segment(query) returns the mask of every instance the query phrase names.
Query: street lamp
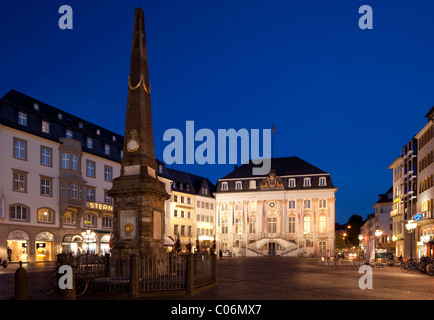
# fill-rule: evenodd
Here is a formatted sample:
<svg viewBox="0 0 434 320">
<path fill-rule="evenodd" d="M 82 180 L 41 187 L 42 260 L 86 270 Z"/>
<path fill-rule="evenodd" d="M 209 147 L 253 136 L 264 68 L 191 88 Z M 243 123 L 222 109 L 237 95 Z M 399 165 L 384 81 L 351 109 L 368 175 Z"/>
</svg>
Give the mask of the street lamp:
<svg viewBox="0 0 434 320">
<path fill-rule="evenodd" d="M 413 260 L 412 255 L 412 251 L 413 243 L 412 245 L 413 240 L 413 236 L 412 235 L 414 232 L 417 226 L 417 223 L 413 220 L 411 219 L 410 221 L 409 219 L 406 225 L 406 230 L 407 228 L 409 235 L 410 233 L 410 261 L 412 261 Z"/>
<path fill-rule="evenodd" d="M 376 231 L 375 229 L 375 246 L 374 250 L 377 250 L 377 239 L 379 239 L 383 232 L 381 230 L 377 229 Z"/>
</svg>

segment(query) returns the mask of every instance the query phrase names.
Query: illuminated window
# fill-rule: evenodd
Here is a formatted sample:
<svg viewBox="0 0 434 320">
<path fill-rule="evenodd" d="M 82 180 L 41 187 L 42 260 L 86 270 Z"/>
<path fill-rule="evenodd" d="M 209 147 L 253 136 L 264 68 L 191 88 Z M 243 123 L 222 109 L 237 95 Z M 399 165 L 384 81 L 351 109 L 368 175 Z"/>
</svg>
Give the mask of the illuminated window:
<svg viewBox="0 0 434 320">
<path fill-rule="evenodd" d="M 277 231 L 277 218 L 275 217 L 271 217 L 267 218 L 267 229 L 268 233 L 276 233 Z"/>
<path fill-rule="evenodd" d="M 74 212 L 68 211 L 64 213 L 63 218 L 63 223 L 65 224 L 74 225 L 76 222 L 76 214 Z"/>
<path fill-rule="evenodd" d="M 42 121 L 42 132 L 47 133 L 47 134 L 50 133 L 50 123 L 46 121 Z"/>
<path fill-rule="evenodd" d="M 96 225 L 96 216 L 92 214 L 86 214 L 84 218 L 84 226 L 91 227 L 95 227 Z"/>
<path fill-rule="evenodd" d="M 249 223 L 249 232 L 252 233 L 256 233 L 256 217 L 252 216 L 251 218 L 250 216 Z"/>
<path fill-rule="evenodd" d="M 306 215 L 305 217 L 304 215 L 303 222 L 303 231 L 306 233 L 310 233 L 311 231 L 311 217 L 310 215 Z"/>
<path fill-rule="evenodd" d="M 319 219 L 319 223 L 318 228 L 319 233 L 326 233 L 327 231 L 327 219 L 326 215 L 320 215 L 318 221 Z"/>
<path fill-rule="evenodd" d="M 38 209 L 38 222 L 48 223 L 52 223 L 53 221 L 53 215 L 54 215 L 52 210 L 48 208 L 40 208 L 42 209 Z"/>
<path fill-rule="evenodd" d="M 27 183 L 27 173 L 16 171 L 14 171 L 13 174 L 13 191 L 22 192 L 26 192 Z"/>
</svg>

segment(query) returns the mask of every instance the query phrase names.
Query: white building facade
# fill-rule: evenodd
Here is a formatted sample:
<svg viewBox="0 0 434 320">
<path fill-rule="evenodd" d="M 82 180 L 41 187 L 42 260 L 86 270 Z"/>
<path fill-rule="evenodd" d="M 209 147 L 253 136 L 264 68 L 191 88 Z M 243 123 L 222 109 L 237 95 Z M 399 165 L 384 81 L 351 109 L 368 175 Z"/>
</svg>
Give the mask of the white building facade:
<svg viewBox="0 0 434 320">
<path fill-rule="evenodd" d="M 337 189 L 333 185 L 329 174 L 296 157 L 272 158 L 270 175 L 258 177 L 252 175 L 252 167 L 250 163 L 237 168 L 231 173 L 218 181 L 216 188 L 217 222 L 217 239 L 218 249 L 222 251 L 224 255 L 247 256 L 280 255 L 284 256 L 311 255 L 333 256 L 335 248 L 335 193 Z"/>
</svg>

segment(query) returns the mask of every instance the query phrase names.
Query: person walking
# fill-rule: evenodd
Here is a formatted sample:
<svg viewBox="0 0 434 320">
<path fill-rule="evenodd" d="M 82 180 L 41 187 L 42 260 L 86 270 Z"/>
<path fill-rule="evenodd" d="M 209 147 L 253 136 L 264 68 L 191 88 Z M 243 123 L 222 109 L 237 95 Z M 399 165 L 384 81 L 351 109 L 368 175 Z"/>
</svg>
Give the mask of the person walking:
<svg viewBox="0 0 434 320">
<path fill-rule="evenodd" d="M 8 247 L 7 250 L 8 261 L 11 262 L 12 250 L 11 251 L 10 247 Z"/>
</svg>

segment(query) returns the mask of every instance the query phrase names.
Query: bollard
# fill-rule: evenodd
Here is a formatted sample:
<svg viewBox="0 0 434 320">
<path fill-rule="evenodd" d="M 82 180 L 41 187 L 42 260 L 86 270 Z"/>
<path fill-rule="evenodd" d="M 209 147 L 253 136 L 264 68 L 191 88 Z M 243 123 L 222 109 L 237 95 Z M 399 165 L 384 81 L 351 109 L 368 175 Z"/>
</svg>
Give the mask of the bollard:
<svg viewBox="0 0 434 320">
<path fill-rule="evenodd" d="M 139 275 L 138 270 L 138 257 L 140 257 L 136 254 L 132 254 L 131 256 L 130 254 L 130 293 L 131 297 L 135 298 L 139 296 L 139 286 L 138 279 Z"/>
<path fill-rule="evenodd" d="M 192 295 L 194 290 L 194 272 L 193 265 L 194 263 L 193 256 L 192 254 L 188 254 L 187 257 L 187 266 L 186 285 L 187 295 Z"/>
<path fill-rule="evenodd" d="M 20 261 L 19 263 L 20 267 L 16 270 L 15 275 L 15 294 L 14 298 L 17 300 L 27 300 L 29 299 L 28 290 L 28 279 L 27 272 L 22 266 L 22 262 Z"/>
<path fill-rule="evenodd" d="M 218 280 L 217 273 L 217 255 L 213 254 L 215 255 L 212 255 L 213 271 L 213 283 L 216 284 L 217 284 L 217 278 Z"/>
</svg>

